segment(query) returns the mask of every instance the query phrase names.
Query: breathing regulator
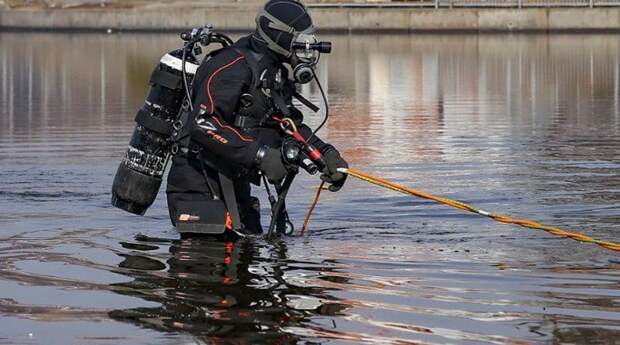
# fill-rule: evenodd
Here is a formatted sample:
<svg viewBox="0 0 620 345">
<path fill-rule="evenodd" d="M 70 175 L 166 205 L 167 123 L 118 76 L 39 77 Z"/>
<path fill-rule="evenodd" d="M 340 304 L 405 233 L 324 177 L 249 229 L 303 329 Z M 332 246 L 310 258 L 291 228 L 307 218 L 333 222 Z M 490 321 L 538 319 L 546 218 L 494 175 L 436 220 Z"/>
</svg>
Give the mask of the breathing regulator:
<svg viewBox="0 0 620 345">
<path fill-rule="evenodd" d="M 310 83 L 314 77 L 314 68 L 318 63 L 320 58 L 320 54 L 323 53 L 327 54 L 331 53 L 331 42 L 319 42 L 311 43 L 313 39 L 316 42 L 316 38 L 308 40 L 307 38 L 301 35 L 297 38 L 306 39 L 305 42 L 301 42 L 297 41 L 293 43 L 294 54 L 295 58 L 294 59 L 298 61 L 293 68 L 293 75 L 297 83 L 302 84 Z"/>
</svg>

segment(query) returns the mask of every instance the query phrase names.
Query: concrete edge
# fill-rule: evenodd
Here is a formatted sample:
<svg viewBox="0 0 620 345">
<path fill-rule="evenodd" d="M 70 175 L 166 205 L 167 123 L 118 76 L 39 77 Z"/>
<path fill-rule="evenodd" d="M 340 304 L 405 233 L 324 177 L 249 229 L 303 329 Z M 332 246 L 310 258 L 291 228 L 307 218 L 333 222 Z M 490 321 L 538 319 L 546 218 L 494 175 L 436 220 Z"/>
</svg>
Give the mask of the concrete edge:
<svg viewBox="0 0 620 345">
<path fill-rule="evenodd" d="M 518 10 L 514 9 L 489 8 L 437 9 L 383 9 L 376 11 L 354 8 L 336 10 L 332 8 L 316 8 L 312 10 L 317 27 L 324 33 L 503 33 L 508 32 L 531 33 L 549 32 L 566 33 L 620 33 L 620 7 L 587 9 L 579 8 L 531 8 Z M 254 30 L 254 22 L 255 10 L 250 8 L 243 10 L 227 8 L 202 8 L 189 11 L 182 8 L 159 9 L 150 10 L 128 9 L 114 11 L 91 9 L 55 10 L 0 10 L 0 30 L 44 31 L 59 32 L 75 31 L 98 32 L 116 31 L 127 32 L 177 32 L 209 22 L 221 31 L 234 32 L 249 32 Z"/>
</svg>

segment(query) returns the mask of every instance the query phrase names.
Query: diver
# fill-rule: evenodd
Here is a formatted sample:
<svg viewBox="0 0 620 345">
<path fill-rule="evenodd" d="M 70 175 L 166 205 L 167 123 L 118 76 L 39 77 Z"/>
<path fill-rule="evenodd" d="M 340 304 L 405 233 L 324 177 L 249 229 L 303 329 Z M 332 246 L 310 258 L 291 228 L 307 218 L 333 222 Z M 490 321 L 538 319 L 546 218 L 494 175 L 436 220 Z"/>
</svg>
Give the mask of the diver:
<svg viewBox="0 0 620 345">
<path fill-rule="evenodd" d="M 256 17 L 256 32 L 241 38 L 233 44 L 218 51 L 203 62 L 197 70 L 191 86 L 192 111 L 188 113 L 180 138 L 180 148 L 173 159 L 167 182 L 167 200 L 171 221 L 181 233 L 218 233 L 223 225 L 242 234 L 262 234 L 258 199 L 251 195 L 251 184 L 260 185 L 262 176 L 277 188 L 293 169 L 283 156 L 282 146 L 286 135 L 282 130 L 282 118 L 291 122 L 308 144 L 320 151 L 324 162 L 321 178 L 330 185 L 329 189 L 334 192 L 342 187 L 347 177 L 337 169 L 349 167 L 336 148 L 317 137 L 309 127 L 303 124 L 303 114 L 292 104 L 292 98 L 297 95 L 296 86 L 315 79 L 313 68 L 318 61 L 318 53 L 309 46 L 318 43 L 311 17 L 303 4 L 294 0 L 269 0 Z"/>
</svg>

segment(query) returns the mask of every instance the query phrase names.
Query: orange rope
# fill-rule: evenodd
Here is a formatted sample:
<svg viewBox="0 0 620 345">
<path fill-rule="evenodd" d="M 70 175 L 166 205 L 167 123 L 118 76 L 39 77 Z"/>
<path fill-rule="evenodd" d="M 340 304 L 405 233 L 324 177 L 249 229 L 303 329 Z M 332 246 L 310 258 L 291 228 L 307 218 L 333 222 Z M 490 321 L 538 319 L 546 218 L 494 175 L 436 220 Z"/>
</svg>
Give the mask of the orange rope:
<svg viewBox="0 0 620 345">
<path fill-rule="evenodd" d="M 430 200 L 484 216 L 488 217 L 502 223 L 513 224 L 528 228 L 542 230 L 547 232 L 553 235 L 573 239 L 577 241 L 588 243 L 592 243 L 609 250 L 620 252 L 620 243 L 609 242 L 595 239 L 591 237 L 580 233 L 562 230 L 562 229 L 545 225 L 534 221 L 521 219 L 514 219 L 508 216 L 499 214 L 491 213 L 478 209 L 468 204 L 458 201 L 433 195 L 394 183 L 384 179 L 370 175 L 354 169 L 339 169 L 339 171 L 367 182 L 405 194 L 411 195 Z M 318 195 L 320 191 L 314 201 L 318 201 Z"/>
<path fill-rule="evenodd" d="M 324 182 L 323 180 L 318 188 L 311 206 L 307 214 L 304 222 L 302 227 L 301 234 L 302 238 L 304 236 L 311 217 L 313 212 L 317 205 L 322 191 L 325 184 L 325 180 Z"/>
</svg>

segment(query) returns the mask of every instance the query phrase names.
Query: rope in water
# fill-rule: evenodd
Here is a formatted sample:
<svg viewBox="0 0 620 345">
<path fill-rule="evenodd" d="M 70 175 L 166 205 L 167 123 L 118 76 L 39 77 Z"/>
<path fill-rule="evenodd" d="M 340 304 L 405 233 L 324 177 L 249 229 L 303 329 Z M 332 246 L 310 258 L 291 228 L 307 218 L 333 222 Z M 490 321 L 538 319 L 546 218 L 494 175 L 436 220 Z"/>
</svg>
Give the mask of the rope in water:
<svg viewBox="0 0 620 345">
<path fill-rule="evenodd" d="M 378 177 L 353 169 L 339 169 L 339 171 L 364 181 L 405 194 L 411 195 L 430 200 L 487 217 L 499 222 L 509 224 L 513 224 L 532 229 L 543 230 L 553 235 L 572 239 L 576 241 L 595 244 L 606 249 L 620 252 L 620 243 L 598 240 L 586 235 L 576 232 L 568 231 L 555 227 L 548 226 L 534 221 L 522 219 L 514 219 L 508 216 L 484 211 L 465 203 L 447 198 L 436 196 L 420 191 L 400 185 Z M 302 230 L 302 237 L 305 232 L 307 226 L 311 215 L 318 202 L 323 185 L 323 183 L 317 192 L 313 205 L 308 214 Z"/>
<path fill-rule="evenodd" d="M 318 203 L 320 196 L 325 184 L 325 180 L 324 182 L 323 180 L 318 188 L 314 198 L 311 206 L 307 214 L 303 224 L 301 232 L 301 236 L 304 236 L 310 221 L 310 219 Z"/>
</svg>

